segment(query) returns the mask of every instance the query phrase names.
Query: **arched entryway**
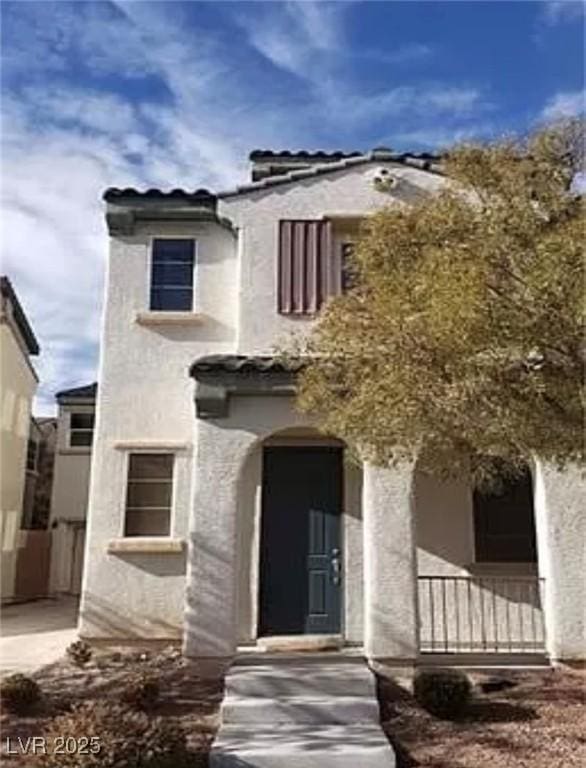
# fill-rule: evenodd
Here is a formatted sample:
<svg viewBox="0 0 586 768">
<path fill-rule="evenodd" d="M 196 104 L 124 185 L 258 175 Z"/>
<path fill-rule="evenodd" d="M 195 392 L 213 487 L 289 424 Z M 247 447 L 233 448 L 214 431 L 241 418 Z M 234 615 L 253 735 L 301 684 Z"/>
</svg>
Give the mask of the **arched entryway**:
<svg viewBox="0 0 586 768">
<path fill-rule="evenodd" d="M 262 447 L 261 519 L 259 557 L 258 636 L 312 634 L 339 634 L 342 629 L 342 613 L 344 470 L 343 444 L 338 441 L 320 439 L 314 434 L 302 436 L 280 435 L 266 441 Z"/>
</svg>

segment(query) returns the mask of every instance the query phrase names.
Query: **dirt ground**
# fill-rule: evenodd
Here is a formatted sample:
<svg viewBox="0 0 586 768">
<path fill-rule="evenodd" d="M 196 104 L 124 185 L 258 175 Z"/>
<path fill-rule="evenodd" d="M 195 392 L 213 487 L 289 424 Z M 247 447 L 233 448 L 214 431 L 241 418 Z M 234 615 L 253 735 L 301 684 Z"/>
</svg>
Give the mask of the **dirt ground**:
<svg viewBox="0 0 586 768">
<path fill-rule="evenodd" d="M 129 674 L 138 671 L 156 672 L 160 686 L 160 700 L 151 714 L 178 720 L 184 728 L 188 738 L 188 745 L 194 757 L 194 768 L 207 765 L 207 756 L 211 742 L 219 725 L 219 709 L 223 692 L 223 683 L 220 677 L 203 676 L 197 666 L 183 659 L 179 651 L 171 647 L 160 652 L 136 651 L 119 651 L 98 653 L 85 668 L 78 668 L 66 659 L 44 667 L 32 675 L 42 689 L 43 699 L 28 716 L 20 716 L 4 711 L 0 715 L 0 727 L 2 734 L 2 765 L 22 765 L 20 759 L 6 754 L 6 743 L 16 744 L 19 736 L 24 740 L 28 737 L 42 735 L 47 721 L 73 704 L 88 700 L 119 701 L 119 694 Z M 76 737 L 80 734 L 64 734 Z"/>
<path fill-rule="evenodd" d="M 513 684 L 504 690 L 485 693 L 476 688 L 473 702 L 467 715 L 457 722 L 442 721 L 424 712 L 404 689 L 384 679 L 379 679 L 379 694 L 383 727 L 398 753 L 398 768 L 417 766 L 424 768 L 569 768 L 586 766 L 586 676 L 583 671 L 549 670 L 542 672 L 498 674 L 494 676 Z"/>
</svg>

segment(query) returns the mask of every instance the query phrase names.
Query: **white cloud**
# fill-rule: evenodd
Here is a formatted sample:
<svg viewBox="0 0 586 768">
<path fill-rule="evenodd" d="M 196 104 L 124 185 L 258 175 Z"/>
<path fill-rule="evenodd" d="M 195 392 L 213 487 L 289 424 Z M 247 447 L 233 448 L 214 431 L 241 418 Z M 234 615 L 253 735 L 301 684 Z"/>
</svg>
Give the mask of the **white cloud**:
<svg viewBox="0 0 586 768">
<path fill-rule="evenodd" d="M 106 186 L 224 188 L 243 178 L 247 154 L 253 147 L 326 147 L 328 139 L 352 141 L 375 120 L 400 117 L 403 129 L 429 130 L 441 119 L 451 124 L 486 106 L 482 94 L 471 88 L 443 87 L 437 83 L 406 88 L 399 83 L 369 95 L 348 69 L 349 58 L 344 29 L 345 3 L 254 4 L 254 18 L 242 19 L 242 8 L 231 9 L 258 54 L 299 79 L 300 92 L 269 94 L 275 72 L 256 61 L 240 69 L 230 42 L 183 23 L 181 3 L 128 3 L 108 4 L 18 4 L 20 37 L 8 51 L 4 68 L 3 137 L 3 206 L 3 270 L 11 276 L 41 343 L 41 409 L 48 411 L 54 391 L 94 379 L 100 314 L 107 241 L 100 198 Z M 405 59 L 428 55 L 426 50 L 406 47 L 390 53 Z M 70 77 L 76 66 L 84 66 L 84 77 Z M 249 66 L 257 66 L 252 78 Z"/>
<path fill-rule="evenodd" d="M 399 64 L 413 62 L 422 59 L 426 59 L 434 54 L 434 49 L 430 46 L 426 44 L 416 43 L 410 43 L 399 47 L 395 50 L 390 52 L 380 52 L 374 56 L 385 62 Z"/>
<path fill-rule="evenodd" d="M 481 139 L 492 134 L 492 125 L 480 123 L 462 128 L 455 127 L 451 129 L 440 126 L 404 132 L 397 132 L 381 139 L 381 144 L 390 143 L 392 147 L 398 145 L 412 149 L 422 148 L 426 150 L 442 151 L 462 142 Z"/>
<path fill-rule="evenodd" d="M 137 130 L 137 121 L 134 107 L 115 94 L 95 92 L 88 89 L 81 89 L 69 87 L 44 87 L 36 86 L 24 89 L 24 102 L 34 105 L 39 118 L 75 123 L 79 126 L 98 131 L 122 135 Z"/>
<path fill-rule="evenodd" d="M 582 17 L 584 12 L 584 5 L 582 0 L 542 0 L 541 18 L 544 23 L 551 26 L 568 21 L 573 21 Z"/>
<path fill-rule="evenodd" d="M 586 101 L 584 91 L 575 91 L 573 92 L 561 92 L 556 94 L 548 101 L 543 110 L 541 116 L 543 120 L 552 121 L 577 116 L 584 113 L 586 108 Z"/>
</svg>

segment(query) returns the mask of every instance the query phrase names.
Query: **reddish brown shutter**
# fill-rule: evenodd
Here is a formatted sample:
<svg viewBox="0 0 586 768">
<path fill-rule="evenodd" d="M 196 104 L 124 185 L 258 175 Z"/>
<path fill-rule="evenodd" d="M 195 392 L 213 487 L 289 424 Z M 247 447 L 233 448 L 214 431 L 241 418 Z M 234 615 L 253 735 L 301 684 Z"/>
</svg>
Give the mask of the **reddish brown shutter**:
<svg viewBox="0 0 586 768">
<path fill-rule="evenodd" d="M 331 225 L 329 221 L 321 220 L 280 220 L 278 267 L 278 311 L 283 314 L 312 314 L 318 311 L 325 297 L 341 292 L 341 280 L 340 265 L 334 263 L 331 244 Z"/>
</svg>

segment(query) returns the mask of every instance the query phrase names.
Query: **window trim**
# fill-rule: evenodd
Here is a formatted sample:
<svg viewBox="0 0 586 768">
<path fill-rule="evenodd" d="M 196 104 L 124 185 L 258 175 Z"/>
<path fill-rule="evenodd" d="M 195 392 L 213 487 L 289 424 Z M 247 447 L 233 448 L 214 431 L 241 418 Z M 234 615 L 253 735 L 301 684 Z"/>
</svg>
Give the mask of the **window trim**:
<svg viewBox="0 0 586 768">
<path fill-rule="evenodd" d="M 187 315 L 196 314 L 198 303 L 196 297 L 196 293 L 198 285 L 199 243 L 199 239 L 193 236 L 181 235 L 174 236 L 170 235 L 153 234 L 148 237 L 148 251 L 146 281 L 146 294 L 144 306 L 147 314 L 171 313 Z M 154 242 L 157 240 L 182 240 L 193 242 L 192 296 L 191 308 L 187 310 L 155 310 L 151 308 L 152 275 L 153 271 Z M 143 309 L 140 313 L 144 313 Z"/>
<path fill-rule="evenodd" d="M 67 443 L 67 449 L 71 449 L 75 451 L 92 451 L 95 432 L 95 411 L 91 411 L 70 410 L 68 414 Z M 93 426 L 91 428 L 72 428 L 72 418 L 74 415 L 93 416 Z M 77 433 L 91 433 L 91 440 L 89 444 L 74 444 L 71 439 L 74 432 Z"/>
<path fill-rule="evenodd" d="M 124 449 L 124 459 L 122 463 L 123 474 L 122 478 L 121 511 L 119 522 L 117 541 L 130 541 L 146 539 L 158 539 L 164 541 L 176 538 L 176 528 L 177 474 L 177 448 L 161 447 L 155 445 L 145 446 L 129 446 Z M 129 479 L 130 458 L 131 454 L 141 454 L 145 455 L 160 454 L 172 455 L 173 459 L 172 465 L 171 494 L 169 513 L 169 533 L 156 535 L 151 534 L 143 535 L 126 535 L 126 526 L 127 498 Z"/>
</svg>

